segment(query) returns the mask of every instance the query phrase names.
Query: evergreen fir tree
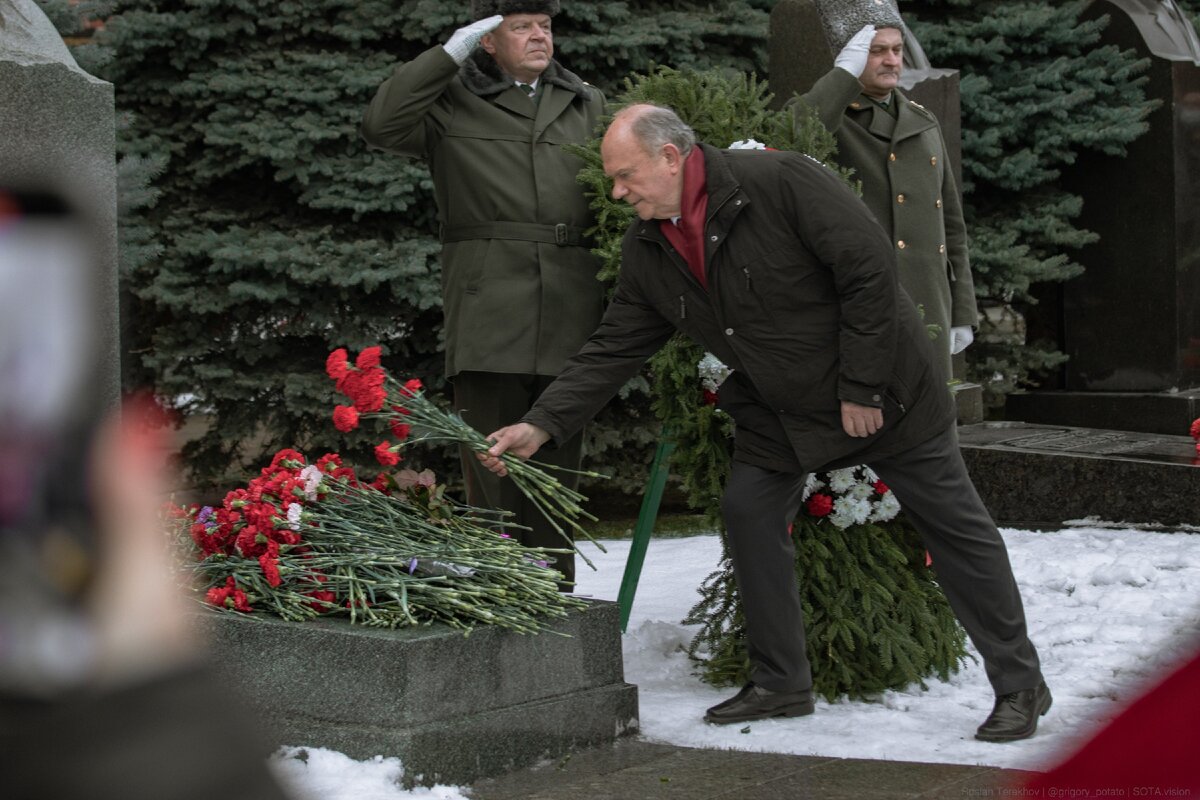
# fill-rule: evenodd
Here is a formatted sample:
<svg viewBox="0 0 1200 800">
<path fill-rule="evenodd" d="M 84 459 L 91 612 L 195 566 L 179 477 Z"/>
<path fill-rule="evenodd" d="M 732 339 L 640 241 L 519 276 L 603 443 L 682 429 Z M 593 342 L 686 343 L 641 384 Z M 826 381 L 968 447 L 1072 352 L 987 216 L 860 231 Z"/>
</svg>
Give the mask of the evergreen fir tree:
<svg viewBox="0 0 1200 800">
<path fill-rule="evenodd" d="M 162 251 L 155 259 L 125 269 L 136 329 L 127 349 L 133 376 L 150 375 L 159 395 L 178 404 L 182 412 L 211 420 L 206 435 L 186 447 L 185 462 L 200 483 L 230 482 L 264 455 L 283 445 L 317 451 L 342 442 L 328 421 L 334 398 L 322 364 L 332 348 L 383 344 L 389 369 L 418 377 L 434 389 L 443 385 L 438 252 L 431 185 L 425 165 L 368 151 L 357 137 L 358 120 L 375 90 L 396 64 L 442 42 L 469 17 L 469 3 L 434 0 L 394 3 L 377 0 L 310 0 L 268 5 L 237 0 L 182 4 L 161 0 L 118 1 L 100 40 L 116 54 L 100 75 L 116 85 L 118 108 L 130 114 L 130 127 L 122 133 L 122 152 L 162 172 L 153 185 L 159 199 L 136 210 L 132 222 L 154 232 Z M 716 6 L 699 2 L 567 2 L 556 22 L 558 59 L 587 80 L 609 90 L 629 70 L 667 61 L 742 70 L 760 69 L 765 60 L 768 1 L 741 0 Z M 626 489 L 641 487 L 657 435 L 636 383 L 591 431 L 589 463 L 619 474 Z M 458 463 L 448 451 L 431 463 L 442 475 L 453 476 Z M 367 464 L 370 443 L 357 440 L 345 454 Z"/>
</svg>

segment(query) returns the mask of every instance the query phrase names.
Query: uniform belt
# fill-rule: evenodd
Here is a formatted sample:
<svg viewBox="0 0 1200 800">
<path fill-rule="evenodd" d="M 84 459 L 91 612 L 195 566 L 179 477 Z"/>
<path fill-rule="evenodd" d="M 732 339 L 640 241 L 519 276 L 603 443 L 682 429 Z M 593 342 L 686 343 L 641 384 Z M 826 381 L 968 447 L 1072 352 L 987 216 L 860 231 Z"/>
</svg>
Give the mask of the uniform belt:
<svg viewBox="0 0 1200 800">
<path fill-rule="evenodd" d="M 592 242 L 591 237 L 585 236 L 583 228 L 562 223 L 554 224 L 520 223 L 515 222 L 487 222 L 474 224 L 443 227 L 441 231 L 441 242 L 447 243 L 478 239 L 503 239 L 546 243 L 561 246 L 590 246 Z"/>
</svg>

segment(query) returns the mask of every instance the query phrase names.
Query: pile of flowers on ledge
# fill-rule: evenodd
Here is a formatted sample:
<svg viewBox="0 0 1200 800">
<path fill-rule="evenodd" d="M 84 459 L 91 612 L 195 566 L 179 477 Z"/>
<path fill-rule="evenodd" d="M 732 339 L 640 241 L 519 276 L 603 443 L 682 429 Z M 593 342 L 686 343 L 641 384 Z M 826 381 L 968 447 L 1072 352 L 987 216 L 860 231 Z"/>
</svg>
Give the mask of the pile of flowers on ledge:
<svg viewBox="0 0 1200 800">
<path fill-rule="evenodd" d="M 389 627 L 442 623 L 467 631 L 482 623 L 527 633 L 546 630 L 550 622 L 585 603 L 558 590 L 562 575 L 547 565 L 547 554 L 566 551 L 529 548 L 518 543 L 505 513 L 467 506 L 450 498 L 431 471 L 388 470 L 366 483 L 333 452 L 311 462 L 295 449 L 283 449 L 245 487 L 229 492 L 219 507 L 169 508 L 178 536 L 193 556 L 190 562 L 206 604 L 236 613 L 267 612 L 294 621 L 329 615 L 346 616 L 352 623 Z M 375 456 L 384 467 L 398 467 L 403 449 L 416 443 L 449 440 L 481 451 L 489 445 L 483 436 L 425 396 L 418 380 L 396 381 L 379 366 L 379 348 L 367 348 L 351 366 L 343 349 L 331 354 L 326 369 L 352 404 L 335 408 L 334 423 L 343 431 L 372 416 L 386 421 L 396 441 L 381 442 Z M 584 534 L 579 518 L 592 518 L 578 505 L 582 498 L 532 462 L 510 458 L 510 475 L 564 533 L 564 544 L 573 547 L 567 529 Z"/>
</svg>

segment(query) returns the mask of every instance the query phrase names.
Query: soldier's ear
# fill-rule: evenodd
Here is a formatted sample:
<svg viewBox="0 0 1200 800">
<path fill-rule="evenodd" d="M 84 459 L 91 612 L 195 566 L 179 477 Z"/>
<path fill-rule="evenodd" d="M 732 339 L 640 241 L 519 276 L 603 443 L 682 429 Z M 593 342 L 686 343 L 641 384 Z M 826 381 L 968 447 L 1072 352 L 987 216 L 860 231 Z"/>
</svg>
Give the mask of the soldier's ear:
<svg viewBox="0 0 1200 800">
<path fill-rule="evenodd" d="M 496 47 L 494 34 L 490 32 L 485 34 L 481 37 L 479 46 L 490 55 L 495 55 Z"/>
</svg>

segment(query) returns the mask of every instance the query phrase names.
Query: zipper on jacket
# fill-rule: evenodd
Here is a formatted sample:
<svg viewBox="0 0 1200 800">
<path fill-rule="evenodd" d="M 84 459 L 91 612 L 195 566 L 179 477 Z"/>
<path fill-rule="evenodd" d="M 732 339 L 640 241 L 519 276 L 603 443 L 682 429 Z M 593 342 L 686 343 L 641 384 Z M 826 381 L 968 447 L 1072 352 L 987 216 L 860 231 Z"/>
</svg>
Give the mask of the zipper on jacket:
<svg viewBox="0 0 1200 800">
<path fill-rule="evenodd" d="M 885 390 L 885 394 L 895 402 L 902 414 L 906 414 L 906 408 L 904 404 L 897 398 L 893 392 L 889 390 Z"/>
<path fill-rule="evenodd" d="M 743 267 L 743 271 L 745 276 L 745 287 L 747 291 L 750 291 L 752 288 L 750 271 L 749 271 L 748 267 Z"/>
<path fill-rule="evenodd" d="M 686 319 L 687 314 L 686 305 L 686 299 L 682 294 L 679 299 L 680 309 L 680 319 Z"/>
</svg>

